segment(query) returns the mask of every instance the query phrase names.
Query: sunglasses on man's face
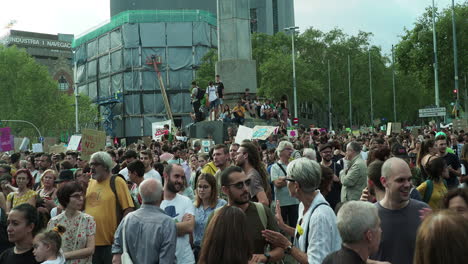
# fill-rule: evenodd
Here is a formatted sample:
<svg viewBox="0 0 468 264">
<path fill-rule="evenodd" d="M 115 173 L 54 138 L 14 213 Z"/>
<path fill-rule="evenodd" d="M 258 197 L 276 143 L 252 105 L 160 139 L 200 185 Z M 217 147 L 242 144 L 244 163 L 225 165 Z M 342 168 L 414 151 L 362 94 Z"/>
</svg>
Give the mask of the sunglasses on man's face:
<svg viewBox="0 0 468 264">
<path fill-rule="evenodd" d="M 230 187 L 230 186 L 234 186 L 235 188 L 239 189 L 239 190 L 244 188 L 244 184 L 247 187 L 249 187 L 251 183 L 251 179 L 247 179 L 247 180 L 231 184 L 227 185 Z"/>
</svg>

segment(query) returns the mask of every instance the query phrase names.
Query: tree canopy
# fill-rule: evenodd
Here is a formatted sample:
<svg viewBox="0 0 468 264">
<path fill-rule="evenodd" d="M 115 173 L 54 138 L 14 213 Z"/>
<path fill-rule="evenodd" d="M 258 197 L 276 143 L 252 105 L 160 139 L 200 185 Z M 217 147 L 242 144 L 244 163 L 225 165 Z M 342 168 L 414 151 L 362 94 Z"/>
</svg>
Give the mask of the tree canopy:
<svg viewBox="0 0 468 264">
<path fill-rule="evenodd" d="M 50 75 L 46 67 L 37 63 L 25 50 L 14 47 L 8 47 L 0 46 L 0 120 L 26 120 L 36 125 L 44 136 L 59 136 L 61 132 L 70 131 L 75 131 L 75 97 L 59 91 L 58 84 Z M 95 124 L 97 113 L 97 107 L 92 104 L 89 98 L 80 95 L 79 100 L 79 118 L 81 126 L 88 126 Z M 28 136 L 37 140 L 37 134 L 35 130 L 27 124 L 15 123 L 10 122 L 2 125 L 12 127 L 12 133 L 17 136 Z"/>
</svg>

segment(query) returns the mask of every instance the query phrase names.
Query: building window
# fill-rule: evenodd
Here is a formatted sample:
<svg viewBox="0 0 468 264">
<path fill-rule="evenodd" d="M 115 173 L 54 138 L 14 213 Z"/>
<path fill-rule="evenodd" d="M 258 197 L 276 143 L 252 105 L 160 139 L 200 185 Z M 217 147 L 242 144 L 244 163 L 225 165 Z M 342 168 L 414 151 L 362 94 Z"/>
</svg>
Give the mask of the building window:
<svg viewBox="0 0 468 264">
<path fill-rule="evenodd" d="M 273 33 L 275 34 L 279 32 L 278 15 L 278 0 L 273 0 Z"/>
<path fill-rule="evenodd" d="M 59 89 L 59 90 L 63 91 L 67 91 L 69 89 L 69 85 L 67 81 L 63 75 L 61 76 L 60 77 L 58 81 Z"/>
<path fill-rule="evenodd" d="M 258 22 L 257 17 L 257 10 L 256 8 L 252 8 L 251 10 L 250 8 L 250 23 L 251 33 L 256 33 L 257 31 Z"/>
</svg>

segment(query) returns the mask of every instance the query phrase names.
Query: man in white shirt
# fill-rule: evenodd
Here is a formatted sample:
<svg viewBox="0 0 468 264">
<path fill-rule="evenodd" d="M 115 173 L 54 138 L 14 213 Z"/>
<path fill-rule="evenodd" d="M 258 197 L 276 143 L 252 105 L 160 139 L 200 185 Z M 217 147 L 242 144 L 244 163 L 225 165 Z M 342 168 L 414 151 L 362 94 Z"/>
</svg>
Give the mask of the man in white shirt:
<svg viewBox="0 0 468 264">
<path fill-rule="evenodd" d="M 168 164 L 164 171 L 163 175 L 165 180 L 164 191 L 164 199 L 161 204 L 160 208 L 164 210 L 168 216 L 174 219 L 176 223 L 177 235 L 176 255 L 178 264 L 195 264 L 195 259 L 190 244 L 189 234 L 193 233 L 195 225 L 194 211 L 194 207 L 190 199 L 177 193 L 183 188 L 184 184 L 183 178 L 186 176 L 183 169 L 179 164 Z"/>
<path fill-rule="evenodd" d="M 145 171 L 144 178 L 145 180 L 148 179 L 152 178 L 157 180 L 161 183 L 162 183 L 162 179 L 160 174 L 152 167 L 153 161 L 153 159 L 152 154 L 150 150 L 144 150 L 140 152 L 140 160 L 145 166 Z"/>
</svg>

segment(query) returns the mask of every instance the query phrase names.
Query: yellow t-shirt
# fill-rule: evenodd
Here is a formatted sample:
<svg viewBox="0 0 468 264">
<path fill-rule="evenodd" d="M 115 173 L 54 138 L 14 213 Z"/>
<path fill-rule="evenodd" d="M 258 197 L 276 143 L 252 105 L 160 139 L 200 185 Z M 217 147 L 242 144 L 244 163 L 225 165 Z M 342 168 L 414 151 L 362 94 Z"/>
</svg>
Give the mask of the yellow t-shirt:
<svg viewBox="0 0 468 264">
<path fill-rule="evenodd" d="M 438 209 L 442 208 L 442 202 L 445 195 L 446 195 L 448 191 L 443 181 L 438 182 L 432 181 L 433 183 L 433 191 L 429 201 L 428 204 L 432 209 Z M 421 197 L 424 197 L 426 189 L 427 189 L 427 184 L 428 183 L 424 182 L 423 183 L 419 185 L 416 189 L 418 190 L 421 195 Z"/>
<path fill-rule="evenodd" d="M 23 204 L 28 203 L 31 198 L 36 196 L 37 194 L 36 192 L 32 190 L 28 190 L 27 192 L 20 197 L 18 196 L 18 192 L 13 192 L 7 195 L 7 201 L 11 202 L 11 201 L 14 196 L 12 207 L 11 205 L 11 209 L 12 209 L 17 206 Z"/>
<path fill-rule="evenodd" d="M 101 182 L 91 179 L 88 186 L 86 194 L 85 211 L 89 215 L 93 216 L 96 223 L 96 233 L 95 238 L 96 246 L 101 246 L 112 245 L 114 238 L 114 234 L 118 225 L 117 221 L 115 196 L 110 186 L 110 176 L 109 178 Z M 117 194 L 122 210 L 124 210 L 130 207 L 134 207 L 133 201 L 131 197 L 127 186 L 125 182 L 121 177 L 117 177 L 115 183 Z"/>
<path fill-rule="evenodd" d="M 210 162 L 208 163 L 202 168 L 201 173 L 208 173 L 214 176 L 218 169 L 214 164 L 214 162 Z"/>
</svg>

